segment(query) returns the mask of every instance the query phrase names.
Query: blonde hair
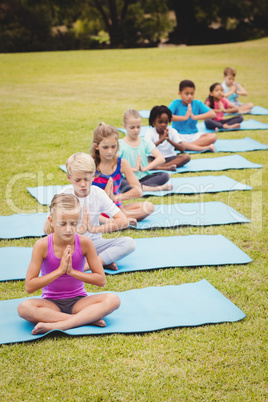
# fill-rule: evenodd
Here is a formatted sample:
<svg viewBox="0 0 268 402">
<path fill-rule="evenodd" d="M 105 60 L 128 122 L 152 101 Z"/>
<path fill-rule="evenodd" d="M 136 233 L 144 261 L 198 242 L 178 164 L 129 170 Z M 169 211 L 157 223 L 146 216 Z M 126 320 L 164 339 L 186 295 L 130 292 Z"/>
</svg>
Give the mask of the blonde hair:
<svg viewBox="0 0 268 402">
<path fill-rule="evenodd" d="M 224 76 L 232 75 L 234 78 L 236 75 L 236 70 L 234 68 L 228 67 L 224 69 Z"/>
<path fill-rule="evenodd" d="M 117 152 L 119 148 L 119 137 L 118 132 L 116 128 L 110 125 L 103 123 L 98 124 L 100 125 L 94 130 L 93 137 L 93 144 L 91 150 L 91 155 L 95 162 L 96 166 L 97 169 L 101 161 L 99 152 L 100 151 L 95 148 L 95 144 L 98 146 L 104 138 L 107 138 L 113 135 L 114 135 L 117 141 Z M 117 162 L 117 156 L 115 155 L 113 163 L 116 164 Z"/>
<path fill-rule="evenodd" d="M 130 118 L 141 119 L 141 117 L 138 111 L 137 111 L 133 109 L 129 109 L 124 113 L 123 118 L 123 123 L 126 124 L 128 119 Z"/>
<path fill-rule="evenodd" d="M 95 168 L 95 163 L 92 157 L 88 154 L 82 152 L 78 152 L 69 157 L 66 162 L 66 167 L 68 176 L 72 176 L 70 175 L 75 171 L 82 172 L 86 172 L 91 174 L 95 174 L 96 166 Z"/>
<path fill-rule="evenodd" d="M 80 216 L 82 210 L 81 205 L 77 197 L 71 194 L 67 194 L 61 193 L 60 194 L 56 194 L 53 198 L 49 207 L 50 211 L 49 216 L 52 218 L 53 215 L 56 210 L 70 211 L 75 209 L 79 209 Z M 50 234 L 54 232 L 54 229 L 51 224 L 49 219 L 47 218 L 46 223 L 45 221 L 44 231 L 46 234 Z"/>
</svg>

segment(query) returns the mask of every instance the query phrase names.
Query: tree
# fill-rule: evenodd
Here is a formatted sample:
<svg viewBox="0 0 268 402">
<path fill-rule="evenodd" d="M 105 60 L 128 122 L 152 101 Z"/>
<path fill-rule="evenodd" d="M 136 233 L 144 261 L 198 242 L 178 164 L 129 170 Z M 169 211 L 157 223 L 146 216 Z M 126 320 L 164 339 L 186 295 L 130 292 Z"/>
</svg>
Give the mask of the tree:
<svg viewBox="0 0 268 402">
<path fill-rule="evenodd" d="M 251 39 L 261 37 L 268 34 L 268 4 L 267 0 L 226 0 L 222 2 L 215 0 L 189 0 L 185 2 L 178 0 L 168 0 L 169 7 L 175 11 L 177 22 L 176 27 L 170 35 L 170 41 L 176 43 L 184 43 L 190 45 L 194 44 L 213 43 L 232 42 Z"/>
</svg>

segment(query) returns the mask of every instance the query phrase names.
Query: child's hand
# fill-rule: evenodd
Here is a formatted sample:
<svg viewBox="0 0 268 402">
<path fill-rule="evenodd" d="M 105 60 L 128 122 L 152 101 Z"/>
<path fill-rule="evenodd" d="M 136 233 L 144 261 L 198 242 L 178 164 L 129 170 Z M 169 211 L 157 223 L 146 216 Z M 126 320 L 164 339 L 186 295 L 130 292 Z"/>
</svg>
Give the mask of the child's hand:
<svg viewBox="0 0 268 402">
<path fill-rule="evenodd" d="M 192 107 L 190 103 L 188 105 L 187 111 L 185 115 L 185 119 L 187 120 L 191 117 L 192 113 Z"/>
<path fill-rule="evenodd" d="M 88 211 L 86 205 L 83 212 L 83 216 L 81 224 L 78 228 L 77 231 L 77 233 L 82 235 L 87 231 L 87 227 Z"/>
<path fill-rule="evenodd" d="M 218 108 L 220 112 L 224 112 L 225 110 L 223 105 L 221 101 L 219 101 L 219 107 Z"/>
<path fill-rule="evenodd" d="M 112 201 L 114 201 L 113 186 L 113 179 L 110 177 L 108 180 L 106 187 L 105 186 L 105 191 L 106 193 Z"/>
<path fill-rule="evenodd" d="M 92 225 L 91 220 L 88 214 L 87 225 L 87 229 L 89 233 L 96 233 L 96 230 L 94 226 Z"/>
<path fill-rule="evenodd" d="M 137 172 L 140 171 L 141 158 L 140 154 L 138 154 L 136 162 L 135 168 L 133 168 L 133 172 Z"/>
<path fill-rule="evenodd" d="M 70 264 L 71 258 L 71 247 L 69 244 L 65 249 L 63 255 L 61 259 L 61 262 L 59 268 L 58 268 L 62 275 L 66 273 L 68 268 L 68 264 Z"/>
<path fill-rule="evenodd" d="M 145 171 L 143 166 L 142 163 L 142 162 L 141 158 L 140 153 L 137 158 L 138 167 L 138 171 L 144 172 Z"/>
<path fill-rule="evenodd" d="M 190 112 L 190 116 L 189 117 L 193 120 L 197 120 L 196 115 L 193 114 L 191 104 L 189 104 L 188 107 L 188 111 Z"/>
<path fill-rule="evenodd" d="M 67 264 L 66 274 L 70 275 L 73 269 L 72 266 L 72 260 L 71 251 L 71 247 L 70 250 L 70 254 L 68 259 Z"/>
</svg>

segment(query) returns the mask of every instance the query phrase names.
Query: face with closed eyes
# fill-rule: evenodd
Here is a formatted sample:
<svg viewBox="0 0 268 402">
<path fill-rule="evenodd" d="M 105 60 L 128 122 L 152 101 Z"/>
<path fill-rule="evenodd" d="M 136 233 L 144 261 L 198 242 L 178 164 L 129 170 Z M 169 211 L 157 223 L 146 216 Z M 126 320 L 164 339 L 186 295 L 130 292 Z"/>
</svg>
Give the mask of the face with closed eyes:
<svg viewBox="0 0 268 402">
<path fill-rule="evenodd" d="M 141 130 L 142 122 L 141 118 L 128 118 L 125 124 L 124 122 L 123 125 L 127 132 L 127 136 L 134 140 L 137 139 L 139 135 Z"/>
<path fill-rule="evenodd" d="M 95 144 L 95 148 L 99 151 L 100 158 L 102 162 L 107 161 L 112 161 L 118 150 L 118 140 L 116 136 L 114 135 L 110 135 L 109 137 L 103 138 L 103 140 L 98 144 L 100 145 Z"/>
<path fill-rule="evenodd" d="M 81 211 L 80 206 L 71 210 L 61 209 L 57 209 L 53 212 L 52 216 L 49 217 L 50 223 L 54 230 L 54 232 L 59 238 L 65 242 L 68 242 L 74 238 L 80 219 Z"/>
<path fill-rule="evenodd" d="M 74 194 L 78 197 L 82 198 L 87 196 L 90 192 L 90 188 L 92 183 L 93 177 L 93 173 L 87 172 L 74 171 L 70 176 L 68 174 L 67 177 L 68 179 L 72 185 L 74 189 Z"/>
</svg>

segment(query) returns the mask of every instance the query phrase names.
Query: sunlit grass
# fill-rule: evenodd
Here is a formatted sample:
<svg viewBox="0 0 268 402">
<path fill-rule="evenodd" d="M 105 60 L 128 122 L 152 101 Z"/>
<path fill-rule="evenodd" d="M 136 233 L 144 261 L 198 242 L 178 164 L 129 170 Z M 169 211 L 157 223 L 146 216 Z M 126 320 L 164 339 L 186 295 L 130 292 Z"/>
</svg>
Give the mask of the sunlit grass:
<svg viewBox="0 0 268 402">
<path fill-rule="evenodd" d="M 137 238 L 197 234 L 222 234 L 254 259 L 251 264 L 214 267 L 176 268 L 130 273 L 107 277 L 106 291 L 119 291 L 150 286 L 178 284 L 198 281 L 205 278 L 248 315 L 241 322 L 168 330 L 138 335 L 113 335 L 90 337 L 70 337 L 54 334 L 32 343 L 0 346 L 0 398 L 4 401 L 133 401 L 263 401 L 268 398 L 267 385 L 266 323 L 267 307 L 267 161 L 267 150 L 240 154 L 251 161 L 264 165 L 263 169 L 233 170 L 222 172 L 201 172 L 197 175 L 214 175 L 223 174 L 253 187 L 253 191 L 207 194 L 191 196 L 153 197 L 147 198 L 155 204 L 183 202 L 222 201 L 252 220 L 251 224 L 227 225 L 199 228 L 190 227 L 150 231 L 126 230 L 123 234 Z M 63 52 L 0 55 L 1 165 L 1 196 L 0 215 L 10 215 L 23 210 L 27 212 L 46 211 L 27 191 L 26 187 L 67 183 L 64 173 L 57 167 L 76 151 L 88 151 L 91 144 L 93 131 L 101 120 L 121 128 L 122 115 L 127 108 L 148 109 L 157 104 L 169 104 L 177 95 L 179 81 L 186 78 L 191 79 L 196 83 L 196 98 L 204 100 L 208 94 L 208 88 L 214 82 L 221 82 L 223 67 L 232 66 L 238 70 L 238 81 L 246 86 L 249 93 L 248 100 L 268 108 L 268 38 L 250 42 L 213 46 L 147 49 Z M 26 297 L 23 281 L 0 282 L 0 300 Z M 268 130 L 220 133 L 220 138 L 243 138 L 247 136 L 263 143 L 268 143 Z M 1 247 L 14 246 L 32 247 L 36 239 L 1 240 Z M 255 119 L 268 123 L 268 116 L 250 116 Z M 227 154 L 206 154 L 201 157 L 223 156 Z M 96 291 L 93 286 L 86 285 L 87 291 Z M 113 233 L 104 236 L 113 237 L 119 234 Z M 185 174 L 189 178 L 198 174 Z"/>
</svg>

